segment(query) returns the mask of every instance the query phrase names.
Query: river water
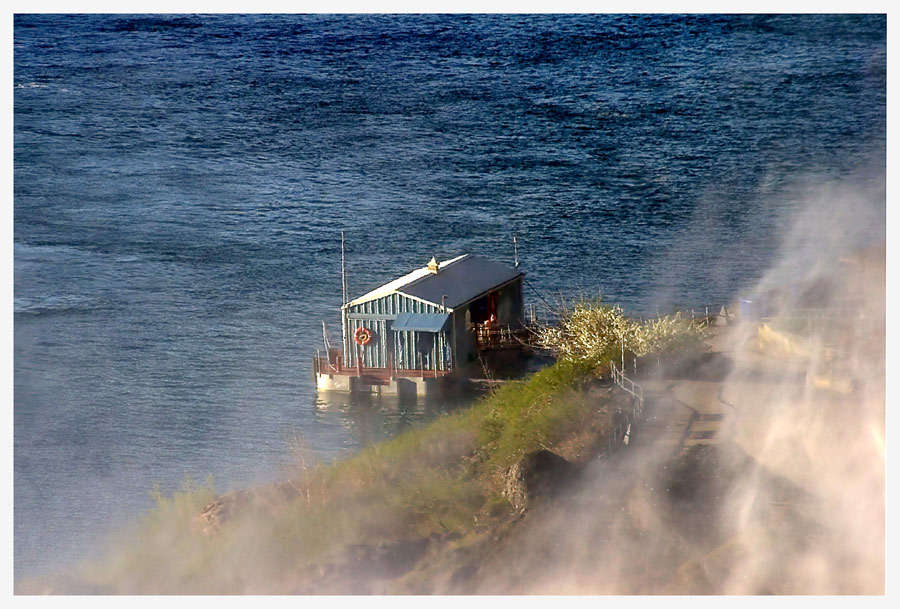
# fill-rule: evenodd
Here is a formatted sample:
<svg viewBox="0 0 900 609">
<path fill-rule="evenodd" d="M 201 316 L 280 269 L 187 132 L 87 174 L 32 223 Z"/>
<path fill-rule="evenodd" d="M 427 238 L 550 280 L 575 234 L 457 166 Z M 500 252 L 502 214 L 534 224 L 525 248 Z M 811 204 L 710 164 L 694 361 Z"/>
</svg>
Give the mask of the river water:
<svg viewBox="0 0 900 609">
<path fill-rule="evenodd" d="M 322 320 L 339 333 L 340 231 L 346 231 L 350 296 L 360 294 L 429 261 L 471 252 L 512 263 L 512 235 L 517 235 L 530 305 L 582 293 L 623 305 L 634 314 L 731 301 L 760 277 L 771 260 L 780 228 L 811 186 L 823 181 L 883 183 L 886 139 L 886 20 L 884 16 L 608 16 L 15 15 L 14 22 L 14 562 L 17 578 L 49 572 L 90 551 L 96 539 L 150 506 L 154 484 L 167 492 L 212 474 L 220 491 L 274 479 L 299 438 L 313 459 L 332 460 L 453 406 L 317 398 L 309 360 L 322 341 Z"/>
</svg>

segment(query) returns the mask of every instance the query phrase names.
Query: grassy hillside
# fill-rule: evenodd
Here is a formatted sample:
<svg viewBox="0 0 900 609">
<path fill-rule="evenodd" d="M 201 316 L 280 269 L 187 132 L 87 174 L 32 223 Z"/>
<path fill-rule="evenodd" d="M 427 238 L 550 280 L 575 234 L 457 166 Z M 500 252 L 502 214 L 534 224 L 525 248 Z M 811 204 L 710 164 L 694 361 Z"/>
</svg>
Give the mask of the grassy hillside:
<svg viewBox="0 0 900 609">
<path fill-rule="evenodd" d="M 465 556 L 467 551 L 489 544 L 491 537 L 514 521 L 518 513 L 508 499 L 510 469 L 535 450 L 549 450 L 573 462 L 590 457 L 612 426 L 612 402 L 582 389 L 616 353 L 607 342 L 598 341 L 601 350 L 589 357 L 565 357 L 521 383 L 509 383 L 465 410 L 456 412 L 367 448 L 352 458 L 331 464 L 306 468 L 301 460 L 283 484 L 216 497 L 212 484 L 191 484 L 172 496 L 156 495 L 157 505 L 132 530 L 122 533 L 104 556 L 81 566 L 64 579 L 21 584 L 22 591 L 75 591 L 131 593 L 252 593 L 410 591 L 433 589 L 428 580 L 447 575 L 446 555 Z M 392 581 L 388 588 L 371 588 L 370 581 Z M 597 319 L 609 320 L 610 312 L 605 308 Z"/>
</svg>

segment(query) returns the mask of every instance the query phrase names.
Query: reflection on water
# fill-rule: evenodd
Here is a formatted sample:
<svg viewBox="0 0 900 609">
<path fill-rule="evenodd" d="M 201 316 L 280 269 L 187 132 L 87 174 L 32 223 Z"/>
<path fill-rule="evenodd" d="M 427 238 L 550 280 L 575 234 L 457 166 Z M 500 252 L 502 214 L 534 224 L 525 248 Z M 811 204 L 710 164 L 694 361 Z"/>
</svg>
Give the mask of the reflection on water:
<svg viewBox="0 0 900 609">
<path fill-rule="evenodd" d="M 422 424 L 439 416 L 471 405 L 478 399 L 478 395 L 462 396 L 452 396 L 437 398 L 424 396 L 400 398 L 396 396 L 384 396 L 330 392 L 320 392 L 315 398 L 316 423 L 321 426 L 331 428 L 340 438 L 341 449 L 335 451 L 333 446 L 331 451 L 324 447 L 326 453 L 330 452 L 340 458 L 359 451 L 363 447 L 393 437 L 411 427 Z"/>
<path fill-rule="evenodd" d="M 409 396 L 405 397 L 333 392 L 320 392 L 314 397 L 315 413 L 314 425 L 315 435 L 306 439 L 319 460 L 329 461 L 356 453 L 363 447 L 392 437 L 415 425 L 420 425 L 441 415 L 471 406 L 482 396 L 473 385 L 442 396 Z M 497 379 L 519 379 L 534 373 L 553 362 L 553 358 L 547 354 L 520 350 L 497 350 L 483 353 L 483 374 L 473 370 L 473 376 Z"/>
</svg>

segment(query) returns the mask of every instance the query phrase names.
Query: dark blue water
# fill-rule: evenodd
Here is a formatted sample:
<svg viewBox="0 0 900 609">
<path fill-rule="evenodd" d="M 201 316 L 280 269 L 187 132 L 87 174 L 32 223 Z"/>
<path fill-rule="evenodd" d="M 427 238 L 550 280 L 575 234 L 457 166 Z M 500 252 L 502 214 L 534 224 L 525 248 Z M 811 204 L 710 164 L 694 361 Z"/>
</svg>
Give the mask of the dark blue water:
<svg viewBox="0 0 900 609">
<path fill-rule="evenodd" d="M 673 307 L 727 302 L 761 276 L 771 259 L 776 236 L 807 185 L 823 181 L 883 181 L 886 134 L 886 19 L 882 16 L 102 16 L 16 15 L 14 21 L 14 531 L 16 576 L 45 573 L 89 551 L 97 536 L 149 506 L 153 483 L 170 492 L 188 475 L 200 480 L 212 473 L 220 490 L 275 478 L 296 434 L 319 459 L 333 459 L 449 406 L 317 400 L 308 362 L 321 341 L 321 320 L 339 332 L 340 230 L 346 231 L 350 292 L 355 296 L 415 267 L 470 251 L 511 263 L 513 233 L 531 283 L 526 298 L 598 291 L 637 314 Z"/>
</svg>

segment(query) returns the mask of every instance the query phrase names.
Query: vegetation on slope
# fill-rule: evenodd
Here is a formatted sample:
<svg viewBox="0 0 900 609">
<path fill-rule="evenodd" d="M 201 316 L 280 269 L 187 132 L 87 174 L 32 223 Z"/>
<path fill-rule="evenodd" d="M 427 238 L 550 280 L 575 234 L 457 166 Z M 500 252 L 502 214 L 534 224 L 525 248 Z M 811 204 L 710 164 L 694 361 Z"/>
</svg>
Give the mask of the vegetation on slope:
<svg viewBox="0 0 900 609">
<path fill-rule="evenodd" d="M 561 360 L 585 362 L 596 365 L 618 360 L 623 352 L 627 362 L 632 358 L 665 353 L 695 345 L 706 335 L 706 319 L 696 320 L 683 318 L 680 313 L 654 318 L 643 322 L 626 317 L 620 307 L 604 304 L 598 301 L 581 301 L 557 313 L 561 321 L 556 325 L 543 326 L 536 331 L 535 341 L 537 346 L 555 352 Z"/>
<path fill-rule="evenodd" d="M 610 426 L 611 408 L 590 399 L 581 386 L 596 376 L 599 367 L 615 356 L 621 331 L 626 334 L 629 352 L 643 354 L 680 341 L 671 337 L 693 333 L 683 323 L 658 320 L 651 327 L 626 320 L 620 309 L 580 304 L 560 327 L 560 334 L 544 334 L 542 343 L 560 353 L 560 360 L 521 383 L 509 383 L 465 410 L 449 414 L 419 428 L 411 429 L 388 441 L 368 447 L 352 458 L 308 468 L 299 463 L 286 482 L 257 492 L 239 492 L 216 500 L 212 485 L 191 485 L 170 497 L 157 494 L 157 506 L 102 559 L 82 567 L 76 577 L 80 589 L 97 592 L 155 593 L 282 593 L 313 591 L 371 591 L 340 588 L 374 569 L 407 571 L 404 561 L 420 559 L 428 545 L 462 549 L 478 543 L 516 515 L 504 494 L 505 474 L 528 453 L 554 447 L 581 431 L 600 438 Z"/>
</svg>

